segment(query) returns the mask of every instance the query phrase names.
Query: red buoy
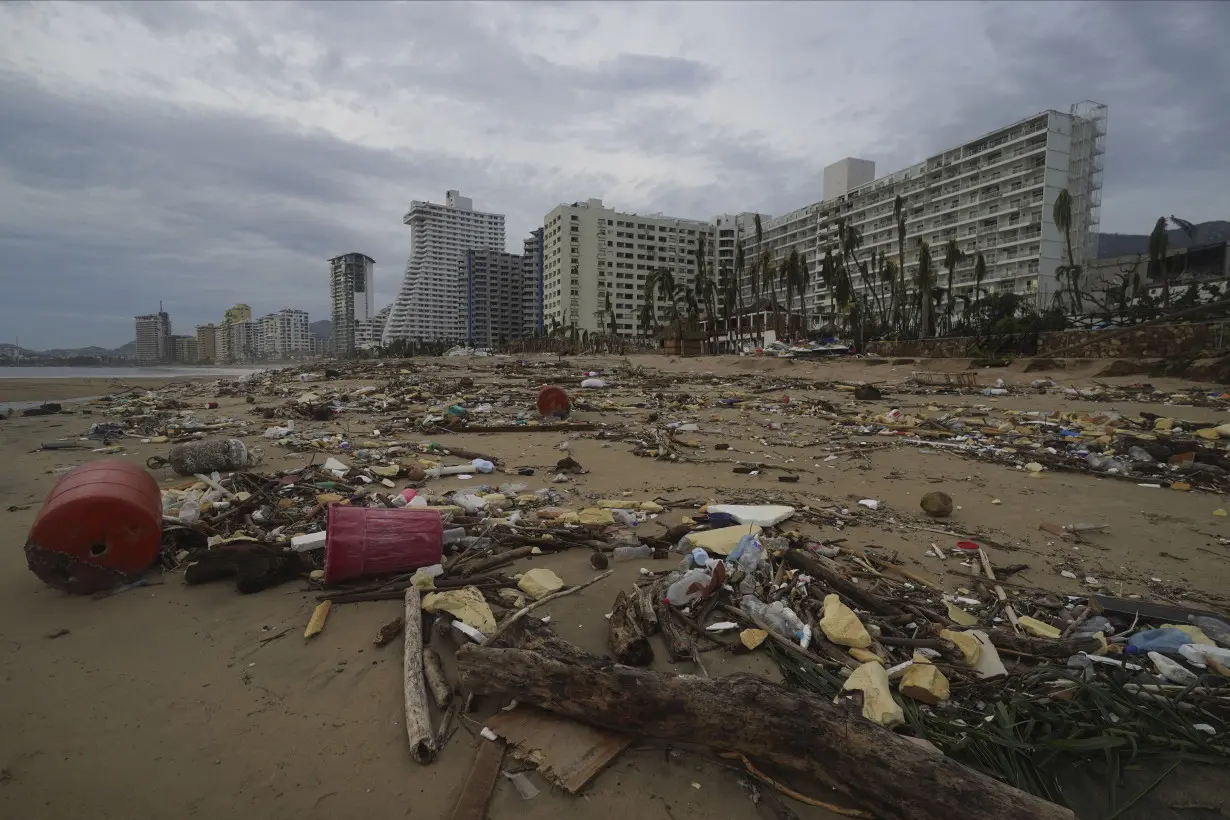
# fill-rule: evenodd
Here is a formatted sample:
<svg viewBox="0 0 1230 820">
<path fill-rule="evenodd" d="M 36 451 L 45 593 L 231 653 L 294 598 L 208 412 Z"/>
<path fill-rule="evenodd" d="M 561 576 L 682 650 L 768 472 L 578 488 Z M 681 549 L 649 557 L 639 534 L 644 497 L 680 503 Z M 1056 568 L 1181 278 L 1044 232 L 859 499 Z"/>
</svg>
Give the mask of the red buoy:
<svg viewBox="0 0 1230 820">
<path fill-rule="evenodd" d="M 570 413 L 570 399 L 564 390 L 558 387 L 546 386 L 541 389 L 537 399 L 537 407 L 539 414 L 543 417 L 557 417 L 563 419 L 567 418 Z"/>
<path fill-rule="evenodd" d="M 161 494 L 155 479 L 140 466 L 121 460 L 109 459 L 81 466 L 68 473 L 52 488 L 31 528 L 25 548 L 30 569 L 48 584 L 70 592 L 86 593 L 109 588 L 148 568 L 159 554 L 162 526 Z"/>
</svg>

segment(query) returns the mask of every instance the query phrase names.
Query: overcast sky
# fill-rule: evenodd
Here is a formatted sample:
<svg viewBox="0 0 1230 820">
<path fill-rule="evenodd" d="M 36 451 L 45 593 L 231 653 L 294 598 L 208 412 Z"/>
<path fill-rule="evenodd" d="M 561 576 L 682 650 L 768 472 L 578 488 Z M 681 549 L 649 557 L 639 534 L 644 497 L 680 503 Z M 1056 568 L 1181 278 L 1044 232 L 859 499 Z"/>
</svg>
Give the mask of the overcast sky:
<svg viewBox="0 0 1230 820">
<path fill-rule="evenodd" d="M 871 159 L 882 174 L 1038 111 L 1092 98 L 1110 106 L 1102 230 L 1146 234 L 1158 215 L 1174 213 L 1193 221 L 1230 218 L 1230 3 L 769 3 L 274 3 L 6 2 L 0 10 L 0 339 L 32 347 L 117 346 L 133 339 L 133 314 L 155 311 L 161 299 L 181 334 L 243 300 L 259 314 L 285 307 L 307 309 L 314 320 L 328 317 L 327 257 L 355 250 L 376 259 L 377 308 L 395 297 L 411 238 L 401 219 L 413 198 L 440 202 L 451 187 L 473 198 L 477 209 L 506 213 L 510 251 L 556 204 L 595 196 L 621 209 L 697 218 L 746 209 L 776 215 L 820 199 L 822 166 L 848 155 Z"/>
</svg>

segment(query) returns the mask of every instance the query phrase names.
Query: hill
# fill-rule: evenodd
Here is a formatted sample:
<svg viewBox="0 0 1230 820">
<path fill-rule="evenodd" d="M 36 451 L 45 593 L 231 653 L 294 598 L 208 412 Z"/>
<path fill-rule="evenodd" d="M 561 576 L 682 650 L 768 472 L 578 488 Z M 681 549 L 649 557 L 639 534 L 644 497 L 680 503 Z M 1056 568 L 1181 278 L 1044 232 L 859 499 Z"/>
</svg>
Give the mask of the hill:
<svg viewBox="0 0 1230 820">
<path fill-rule="evenodd" d="M 1183 231 L 1175 229 L 1168 231 L 1168 244 L 1170 249 L 1180 249 L 1195 245 L 1202 245 L 1230 240 L 1230 221 L 1211 221 L 1197 224 L 1194 237 L 1190 239 Z M 1101 233 L 1098 238 L 1098 258 L 1110 258 L 1148 252 L 1149 235 L 1145 234 L 1129 234 Z"/>
<path fill-rule="evenodd" d="M 309 330 L 316 338 L 328 339 L 332 339 L 332 324 L 331 320 L 320 320 L 309 323 Z"/>
</svg>

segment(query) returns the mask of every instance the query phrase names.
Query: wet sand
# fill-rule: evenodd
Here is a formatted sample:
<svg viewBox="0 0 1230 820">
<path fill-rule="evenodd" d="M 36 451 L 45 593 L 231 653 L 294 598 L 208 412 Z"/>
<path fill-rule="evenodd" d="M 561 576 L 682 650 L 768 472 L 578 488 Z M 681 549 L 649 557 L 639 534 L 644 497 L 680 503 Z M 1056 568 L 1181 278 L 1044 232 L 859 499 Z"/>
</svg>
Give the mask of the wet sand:
<svg viewBox="0 0 1230 820">
<path fill-rule="evenodd" d="M 316 597 L 297 582 L 246 597 L 225 582 L 187 588 L 178 576 L 103 600 L 70 597 L 42 585 L 26 568 L 21 545 L 58 468 L 101 458 L 88 451 L 28 452 L 41 441 L 76 438 L 101 417 L 97 413 L 0 420 L 0 622 L 0 797 L 13 817 L 62 818 L 386 818 L 447 816 L 473 761 L 480 723 L 466 721 L 434 764 L 421 768 L 409 758 L 402 720 L 401 645 L 376 649 L 371 642 L 378 627 L 401 613 L 400 601 L 335 606 L 324 632 L 308 644 L 301 636 Z M 1012 551 L 992 550 L 995 562 L 1030 564 L 1017 581 L 1072 595 L 1087 591 L 1058 573 L 1062 567 L 1102 579 L 1111 594 L 1224 599 L 1230 589 L 1230 520 L 1212 514 L 1230 505 L 1219 495 L 1153 490 L 1087 475 L 1046 473 L 1035 480 L 1012 468 L 897 445 L 825 462 L 831 446 L 786 447 L 766 437 L 765 425 L 782 415 L 704 405 L 678 414 L 700 419 L 706 455 L 790 465 L 803 476 L 797 485 L 732 473 L 729 462 L 668 464 L 635 457 L 628 443 L 576 438 L 568 450 L 589 472 L 566 485 L 549 484 L 560 442 L 545 434 L 431 436 L 438 441 L 490 452 L 515 467 L 534 466 L 536 477 L 497 477 L 569 490 L 573 508 L 627 491 L 631 498 L 726 500 L 761 497 L 798 505 L 850 505 L 860 498 L 877 498 L 904 523 L 918 522 L 918 498 L 941 488 L 960 506 L 950 524 L 990 531 Z M 713 762 L 637 742 L 579 798 L 563 794 L 532 773 L 541 795 L 527 802 L 501 777 L 487 816 L 506 819 L 663 817 L 677 819 L 774 817 L 748 800 L 736 773 Z M 897 381 L 917 366 L 643 356 L 632 361 L 660 374 L 712 372 L 711 397 L 718 395 L 724 376 L 751 372 L 848 381 Z M 629 587 L 642 563 L 628 562 L 600 584 L 544 607 L 561 635 L 592 652 L 605 652 L 606 614 L 618 590 Z M 962 583 L 958 563 L 923 556 L 943 536 L 870 518 L 840 533 L 852 546 L 879 545 L 904 557 L 907 569 L 951 590 Z M 1183 777 L 1172 776 L 1121 818 L 1196 817 L 1171 807 L 1183 801 L 1226 806 L 1223 771 L 1194 768 Z M 1058 397 L 900 396 L 873 403 L 876 408 L 987 404 L 994 408 L 1131 409 Z M 268 470 L 307 464 L 258 438 L 268 422 L 252 417 L 242 399 L 222 398 L 218 411 L 195 411 L 200 418 L 231 417 L 249 422 L 249 443 L 264 447 Z M 1038 530 L 1041 521 L 1109 523 L 1109 530 L 1078 549 Z M 777 667 L 762 653 L 739 658 L 711 652 L 705 662 L 713 676 L 748 670 L 778 680 Z M 570 551 L 515 565 L 551 567 L 570 585 L 593 576 L 584 551 Z M 497 360 L 436 360 L 443 372 L 494 382 Z M 577 421 L 643 420 L 647 410 L 616 408 L 573 413 Z M 356 413 L 305 427 L 361 435 L 373 426 Z M 833 431 L 825 419 L 787 416 L 788 430 L 811 439 Z M 1150 405 L 1153 413 L 1222 421 L 1228 414 L 1208 409 Z M 122 457 L 139 463 L 167 448 L 128 440 Z M 1046 374 L 999 370 L 981 376 L 1023 385 Z M 1059 383 L 1090 386 L 1092 370 L 1050 373 Z M 617 360 L 572 358 L 574 370 L 611 368 Z M 850 394 L 827 390 L 800 394 L 783 392 L 846 404 Z M 804 820 L 838 815 L 786 800 Z M 692 664 L 671 665 L 659 657 L 654 668 L 692 674 Z M 448 477 L 429 488 L 436 493 L 468 485 Z M 584 396 L 595 405 L 623 394 L 591 391 Z M 814 784 L 798 784 L 817 798 L 839 800 Z M 163 487 L 183 482 L 165 469 L 155 472 Z M 288 628 L 287 636 L 263 645 L 260 640 Z M 67 389 L 109 392 L 85 383 Z M 730 443 L 731 453 L 713 452 L 716 443 Z M 1129 774 L 1136 792 L 1145 775 Z M 1141 379 L 1099 379 L 1120 385 Z M 523 768 L 506 756 L 505 769 Z"/>
</svg>

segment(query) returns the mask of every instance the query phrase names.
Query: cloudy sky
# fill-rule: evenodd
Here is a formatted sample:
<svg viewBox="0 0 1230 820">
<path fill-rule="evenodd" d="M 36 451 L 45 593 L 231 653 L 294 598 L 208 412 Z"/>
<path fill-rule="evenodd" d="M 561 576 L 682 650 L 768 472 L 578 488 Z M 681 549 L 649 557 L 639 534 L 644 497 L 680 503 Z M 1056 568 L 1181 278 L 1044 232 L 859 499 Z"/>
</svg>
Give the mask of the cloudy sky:
<svg viewBox="0 0 1230 820">
<path fill-rule="evenodd" d="M 0 339 L 30 347 L 119 345 L 133 338 L 132 316 L 165 305 L 180 333 L 240 300 L 262 313 L 293 306 L 327 319 L 326 258 L 357 249 L 377 259 L 377 307 L 394 298 L 409 247 L 409 229 L 400 222 L 412 198 L 442 201 L 446 189 L 459 188 L 479 209 L 506 213 L 510 251 L 557 203 L 597 196 L 622 209 L 700 218 L 743 209 L 779 214 L 820 199 L 822 166 L 848 155 L 872 159 L 884 173 L 1038 111 L 1092 98 L 1110 106 L 1102 230 L 1145 233 L 1160 213 L 1195 220 L 1230 219 L 1230 3 L 770 3 L 263 3 L 5 2 L 0 7 Z"/>
</svg>

